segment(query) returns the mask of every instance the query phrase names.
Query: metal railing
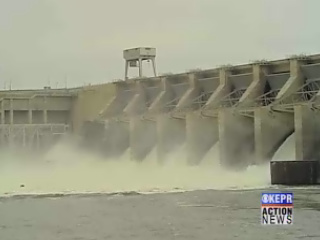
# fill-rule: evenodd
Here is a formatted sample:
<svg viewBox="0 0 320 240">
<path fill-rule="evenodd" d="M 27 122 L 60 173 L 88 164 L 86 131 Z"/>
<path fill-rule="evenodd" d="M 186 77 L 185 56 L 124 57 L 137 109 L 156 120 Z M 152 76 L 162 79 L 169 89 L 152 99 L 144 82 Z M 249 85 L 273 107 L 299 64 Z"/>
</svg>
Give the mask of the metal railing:
<svg viewBox="0 0 320 240">
<path fill-rule="evenodd" d="M 235 111 L 240 112 L 249 112 L 259 107 L 268 106 L 270 107 L 270 110 L 288 112 L 292 112 L 295 105 L 300 104 L 314 104 L 315 98 L 320 89 L 320 79 L 313 79 L 313 81 L 309 81 L 302 85 L 297 91 L 282 98 L 277 99 L 278 94 L 280 91 L 280 89 L 272 90 L 258 97 L 252 101 L 248 104 L 244 104 L 242 107 L 241 104 L 234 105 Z"/>
<path fill-rule="evenodd" d="M 275 111 L 292 112 L 294 105 L 301 104 L 311 104 L 316 107 L 320 104 L 315 103 L 316 96 L 320 89 L 320 78 L 308 81 L 300 87 L 297 91 L 282 98 L 276 99 L 281 89 L 274 89 L 259 96 L 249 101 L 243 102 L 239 102 L 246 89 L 237 89 L 224 96 L 216 105 L 208 106 L 205 105 L 214 92 L 204 92 L 192 100 L 188 105 L 181 107 L 177 107 L 181 97 L 177 97 L 167 102 L 164 106 L 159 108 L 159 110 L 151 113 L 147 111 L 139 116 L 142 120 L 156 121 L 154 115 L 158 113 L 166 113 L 175 118 L 185 118 L 186 113 L 199 109 L 202 116 L 207 117 L 211 117 L 217 115 L 213 112 L 222 108 L 229 108 L 238 113 L 246 116 L 253 117 L 253 111 L 259 107 L 270 107 L 270 111 Z M 115 120 L 123 122 L 129 122 L 129 116 L 123 113 L 111 118 Z M 210 116 L 205 114 L 205 110 L 212 110 Z"/>
<path fill-rule="evenodd" d="M 246 90 L 247 89 L 237 89 L 233 91 L 224 96 L 218 103 L 218 104 L 210 106 L 203 105 L 202 108 L 202 110 L 217 110 L 221 108 L 226 108 L 235 106 L 239 101 Z"/>
</svg>

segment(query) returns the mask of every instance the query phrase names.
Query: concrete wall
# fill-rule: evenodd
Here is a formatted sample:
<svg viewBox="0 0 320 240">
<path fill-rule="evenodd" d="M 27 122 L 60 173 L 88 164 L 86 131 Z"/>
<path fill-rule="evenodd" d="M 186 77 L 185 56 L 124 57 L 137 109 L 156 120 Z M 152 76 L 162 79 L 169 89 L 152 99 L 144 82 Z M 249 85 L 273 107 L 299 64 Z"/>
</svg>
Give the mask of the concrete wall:
<svg viewBox="0 0 320 240">
<path fill-rule="evenodd" d="M 195 164 L 199 163 L 212 146 L 219 140 L 218 118 L 210 117 L 204 117 L 195 112 L 187 113 L 186 120 L 187 153 L 188 163 Z"/>
<path fill-rule="evenodd" d="M 254 152 L 254 131 L 253 118 L 240 115 L 236 113 L 229 109 L 224 109 L 219 112 L 219 123 L 218 121 L 219 129 L 220 151 L 220 161 L 223 166 L 230 167 L 242 167 L 252 163 L 254 158 L 253 154 Z"/>
<path fill-rule="evenodd" d="M 156 122 L 151 120 L 144 120 L 139 117 L 132 117 L 130 121 L 130 140 L 131 158 L 135 160 L 142 161 L 152 150 L 156 145 L 157 141 Z"/>
<path fill-rule="evenodd" d="M 255 132 L 255 150 L 256 156 L 255 160 L 257 164 L 265 162 L 270 160 L 276 151 L 285 140 L 294 130 L 294 120 L 293 113 L 286 113 L 276 112 L 270 111 L 270 108 L 262 107 L 255 110 L 254 122 Z"/>
<path fill-rule="evenodd" d="M 13 123 L 16 124 L 24 124 L 28 123 L 28 111 L 14 111 L 13 114 L 14 114 L 13 119 Z"/>
<path fill-rule="evenodd" d="M 185 120 L 181 119 L 174 119 L 168 116 L 163 114 L 157 116 L 157 151 L 158 161 L 162 162 L 166 161 L 168 156 L 174 151 L 179 149 L 179 147 L 183 144 L 185 140 L 186 132 Z"/>
<path fill-rule="evenodd" d="M 296 134 L 297 158 L 305 159 L 313 155 L 314 151 L 312 145 L 317 141 L 317 137 L 313 134 L 311 129 L 317 129 L 316 124 L 306 116 L 318 118 L 310 107 L 289 107 L 282 104 L 294 104 L 294 96 L 305 83 L 306 79 L 300 68 L 302 64 L 319 64 L 320 55 L 304 58 L 286 59 L 272 62 L 244 65 L 187 74 L 172 75 L 161 78 L 130 80 L 114 85 L 99 87 L 93 86 L 89 89 L 80 91 L 74 105 L 73 122 L 76 130 L 84 120 L 93 120 L 99 118 L 99 112 L 105 110 L 103 115 L 111 127 L 106 132 L 106 149 L 116 149 L 121 152 L 130 147 L 132 158 L 139 160 L 143 159 L 156 144 L 159 159 L 164 160 L 169 153 L 177 148 L 186 140 L 189 161 L 196 164 L 216 142 L 220 140 L 221 164 L 228 166 L 233 165 L 237 166 L 268 161 L 287 136 L 295 130 Z M 204 106 L 198 105 L 194 101 L 202 92 L 200 82 L 201 77 L 216 79 L 219 74 L 220 85 L 213 92 Z M 149 99 L 150 93 L 158 83 L 160 90 Z M 122 143 L 121 151 L 114 143 Z M 115 121 L 113 117 L 121 117 L 120 122 Z M 269 98 L 269 102 L 262 101 L 262 97 Z M 231 103 L 226 104 L 231 98 L 236 100 Z M 184 110 L 190 107 L 194 110 L 188 112 Z M 264 96 L 269 91 L 273 94 Z M 167 106 L 172 104 L 173 108 Z"/>
<path fill-rule="evenodd" d="M 291 98 L 294 94 L 296 92 L 301 88 L 304 83 L 305 79 L 301 70 L 301 61 L 300 61 L 296 59 L 292 59 L 291 61 L 290 59 L 290 77 L 286 83 L 282 88 L 278 94 L 276 98 L 278 101 L 282 100 L 282 102 L 291 102 L 293 98 Z"/>
<path fill-rule="evenodd" d="M 52 111 L 57 113 L 59 116 L 56 117 L 51 113 L 51 117 L 50 123 L 57 123 L 61 123 L 61 120 L 55 122 L 55 119 L 61 119 L 61 111 L 65 115 L 69 116 L 72 106 L 73 94 L 65 94 L 59 95 L 51 93 L 46 95 L 42 94 L 31 94 L 27 92 L 21 92 L 20 94 L 14 93 L 10 94 L 6 94 L 2 93 L 3 96 L 0 100 L 1 104 L 0 109 L 1 115 L 1 119 L 0 124 L 43 124 L 48 123 L 48 112 Z M 69 125 L 71 121 L 70 117 L 66 117 L 67 119 L 62 122 Z"/>
<path fill-rule="evenodd" d="M 0 130 L 1 147 L 5 148 L 10 147 L 27 148 L 31 149 L 35 148 L 39 151 L 51 146 L 58 137 L 66 133 L 71 122 L 70 115 L 74 95 L 76 91 L 64 89 L 65 90 L 49 90 L 27 91 L 14 91 L 0 92 L 0 111 L 1 115 L 0 124 Z"/>
<path fill-rule="evenodd" d="M 43 91 L 33 92 L 0 92 L 1 101 L 0 112 L 2 124 L 29 123 L 72 123 L 74 132 L 78 134 L 84 122 L 89 121 L 100 122 L 103 133 L 99 134 L 102 149 L 111 157 L 119 156 L 130 147 L 132 159 L 141 160 L 156 146 L 159 160 L 164 161 L 169 154 L 186 142 L 189 162 L 193 164 L 199 163 L 208 150 L 220 139 L 221 164 L 228 166 L 240 166 L 268 161 L 287 136 L 295 130 L 296 134 L 296 159 L 314 158 L 318 139 L 318 127 L 319 97 L 310 104 L 297 104 L 294 98 L 308 80 L 316 81 L 320 76 L 320 55 L 303 58 L 287 59 L 265 63 L 258 63 L 214 69 L 147 79 L 137 79 L 120 82 L 90 86 L 70 92 L 66 91 L 57 93 Z M 204 105 L 195 100 L 202 96 L 203 92 L 207 93 Z M 263 97 L 271 101 L 262 101 Z"/>
<path fill-rule="evenodd" d="M 32 122 L 35 124 L 43 124 L 44 122 L 44 113 L 43 111 L 35 110 L 36 111 L 32 111 Z"/>
<path fill-rule="evenodd" d="M 255 66 L 251 66 L 245 73 L 239 74 L 234 69 L 229 71 L 225 77 L 222 73 L 222 82 L 225 81 L 231 92 L 222 98 L 219 102 L 224 102 L 223 107 L 219 109 L 218 117 L 220 148 L 220 160 L 222 165 L 229 166 L 241 166 L 252 162 L 254 150 L 254 130 L 253 117 L 243 115 L 235 111 L 235 107 L 239 104 L 255 102 L 254 101 L 257 95 L 259 95 L 259 86 L 256 82 L 260 80 L 260 73 L 257 71 Z"/>
<path fill-rule="evenodd" d="M 317 158 L 317 156 L 319 160 L 319 154 L 320 132 L 320 111 L 317 109 L 312 109 L 308 106 L 299 105 L 294 107 L 294 115 L 295 137 L 295 150 L 296 160 L 312 160 Z"/>
<path fill-rule="evenodd" d="M 74 132 L 79 132 L 83 123 L 86 121 L 94 120 L 98 117 L 100 112 L 107 107 L 115 96 L 116 90 L 115 84 L 108 83 L 104 84 L 85 87 L 78 92 L 77 96 L 74 100 L 72 110 L 72 122 Z"/>
<path fill-rule="evenodd" d="M 131 98 L 130 103 L 123 107 L 129 118 L 129 138 L 132 157 L 139 160 L 143 159 L 151 150 L 156 143 L 157 145 L 159 159 L 164 160 L 168 154 L 182 144 L 186 139 L 189 162 L 194 163 L 199 162 L 209 149 L 220 139 L 221 162 L 225 165 L 243 165 L 262 162 L 270 159 L 274 153 L 284 140 L 294 129 L 293 113 L 267 107 L 260 107 L 253 111 L 251 107 L 261 103 L 259 97 L 266 92 L 280 87 L 274 106 L 282 102 L 290 103 L 290 96 L 300 89 L 304 82 L 303 74 L 299 71 L 301 60 L 284 60 L 279 63 L 265 64 L 255 64 L 238 68 L 220 69 L 219 75 L 220 85 L 213 93 L 202 110 L 197 110 L 194 100 L 201 94 L 197 74 L 192 73 L 187 76 L 189 87 L 181 96 L 174 109 L 166 109 L 167 104 L 179 95 L 179 87 L 183 82 L 182 75 L 162 79 L 162 89 L 146 111 L 146 91 L 143 85 Z M 221 103 L 229 101 L 229 97 L 238 100 L 232 103 L 236 107 L 227 108 Z M 227 96 L 233 91 L 238 90 L 241 95 Z M 195 108 L 190 112 L 184 111 L 187 107 Z M 146 113 L 151 119 L 140 117 Z M 249 114 L 247 108 L 251 108 Z M 269 90 L 265 89 L 268 84 Z M 121 100 L 120 96 L 117 101 Z M 144 144 L 147 140 L 148 144 Z"/>
<path fill-rule="evenodd" d="M 130 102 L 124 110 L 127 114 L 131 116 L 130 121 L 130 151 L 131 158 L 135 160 L 142 161 L 152 150 L 156 146 L 157 140 L 156 121 L 143 116 L 148 110 L 150 106 L 161 92 L 162 91 L 166 91 L 160 79 L 155 78 L 151 81 L 142 81 L 136 85 L 136 93 Z"/>
<path fill-rule="evenodd" d="M 277 105 L 279 102 L 285 104 L 290 104 L 293 100 L 292 96 L 299 90 L 304 83 L 304 78 L 300 68 L 301 62 L 295 59 L 289 61 L 289 78 L 285 82 L 276 96 L 275 101 L 271 103 L 271 107 L 261 107 L 256 109 L 254 113 L 255 119 L 255 143 L 256 163 L 261 163 L 270 160 L 276 151 L 285 140 L 294 130 L 294 119 L 293 110 L 288 109 Z M 273 80 L 281 80 L 278 75 L 267 75 L 270 76 L 275 76 L 279 78 Z M 270 84 L 276 86 L 278 82 L 270 82 Z"/>
<path fill-rule="evenodd" d="M 66 111 L 57 110 L 53 111 L 48 111 L 47 114 L 47 123 L 54 123 L 65 124 L 69 124 L 71 121 L 70 111 Z"/>
<path fill-rule="evenodd" d="M 188 112 L 186 115 L 186 133 L 187 157 L 188 162 L 192 164 L 196 164 L 200 162 L 209 150 L 219 139 L 218 122 L 217 114 L 215 108 L 219 106 L 220 100 L 230 92 L 231 88 L 228 79 L 229 71 L 226 69 L 220 69 L 217 74 L 219 78 L 219 85 L 212 88 L 212 92 L 211 95 L 200 109 L 196 109 L 192 112 Z M 196 93 L 201 94 L 199 90 L 199 83 L 194 85 L 197 92 L 193 91 Z"/>
</svg>

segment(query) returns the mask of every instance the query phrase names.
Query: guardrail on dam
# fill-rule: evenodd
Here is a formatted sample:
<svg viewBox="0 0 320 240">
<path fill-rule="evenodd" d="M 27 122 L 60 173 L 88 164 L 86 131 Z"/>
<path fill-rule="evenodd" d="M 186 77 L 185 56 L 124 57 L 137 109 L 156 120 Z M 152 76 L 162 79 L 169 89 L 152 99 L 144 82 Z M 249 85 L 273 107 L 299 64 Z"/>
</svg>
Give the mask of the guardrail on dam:
<svg viewBox="0 0 320 240">
<path fill-rule="evenodd" d="M 268 62 L 259 62 L 245 65 L 225 67 L 202 71 L 144 79 L 135 79 L 114 83 L 116 93 L 113 99 L 95 121 L 87 122 L 84 129 L 86 136 L 93 145 L 100 145 L 109 157 L 121 156 L 130 147 L 131 157 L 141 162 L 151 150 L 156 146 L 158 161 L 164 161 L 169 153 L 183 144 L 187 145 L 188 161 L 193 164 L 199 163 L 208 150 L 219 141 L 220 149 L 220 162 L 226 166 L 239 166 L 253 164 L 259 164 L 270 160 L 276 151 L 289 135 L 295 132 L 295 160 L 315 159 L 318 154 L 316 147 L 319 141 L 319 106 L 320 54 Z"/>
</svg>

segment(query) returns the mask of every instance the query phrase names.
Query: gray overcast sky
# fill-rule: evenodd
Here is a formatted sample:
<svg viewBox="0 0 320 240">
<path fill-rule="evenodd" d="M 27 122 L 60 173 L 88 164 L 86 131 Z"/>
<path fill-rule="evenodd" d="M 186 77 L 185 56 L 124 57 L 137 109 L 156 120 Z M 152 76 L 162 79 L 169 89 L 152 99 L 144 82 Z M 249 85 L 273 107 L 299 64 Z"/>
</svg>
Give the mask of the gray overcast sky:
<svg viewBox="0 0 320 240">
<path fill-rule="evenodd" d="M 124 66 L 122 55 L 122 49 L 140 46 L 151 46 L 157 48 L 157 65 L 159 73 L 178 72 L 196 68 L 212 68 L 218 65 L 244 63 L 251 60 L 281 58 L 293 54 L 305 53 L 312 54 L 320 52 L 320 29 L 318 25 L 320 18 L 320 0 L 133 0 L 0 0 L 0 89 L 11 80 L 14 88 L 27 88 L 42 87 L 50 82 L 51 86 L 65 86 L 65 79 L 68 78 L 68 86 L 77 86 L 86 83 L 98 83 L 123 78 Z"/>
</svg>

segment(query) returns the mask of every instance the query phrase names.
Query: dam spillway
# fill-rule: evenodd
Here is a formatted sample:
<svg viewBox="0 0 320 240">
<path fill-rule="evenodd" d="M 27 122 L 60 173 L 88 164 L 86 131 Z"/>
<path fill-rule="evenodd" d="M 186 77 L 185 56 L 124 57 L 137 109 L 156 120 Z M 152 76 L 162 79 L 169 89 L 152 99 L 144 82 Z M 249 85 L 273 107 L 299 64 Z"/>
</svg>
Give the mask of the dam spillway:
<svg viewBox="0 0 320 240">
<path fill-rule="evenodd" d="M 113 99 L 94 121 L 87 125 L 87 133 L 95 125 L 100 124 L 105 134 L 98 142 L 104 142 L 103 149 L 108 149 L 106 155 L 117 156 L 129 149 L 132 160 L 142 161 L 153 148 L 157 147 L 157 157 L 159 162 L 165 161 L 168 154 L 186 143 L 188 163 L 198 164 L 212 147 L 219 141 L 220 163 L 228 167 L 240 167 L 263 164 L 271 160 L 274 155 L 287 138 L 294 133 L 295 151 L 291 160 L 309 160 L 318 158 L 317 145 L 319 140 L 318 133 L 320 125 L 318 121 L 319 115 L 318 105 L 320 70 L 320 55 L 312 55 L 267 62 L 263 61 L 245 65 L 233 66 L 227 66 L 215 69 L 149 78 L 131 79 L 114 84 L 116 93 Z"/>
<path fill-rule="evenodd" d="M 318 159 L 317 147 L 319 140 L 319 104 L 320 55 L 311 55 L 273 61 L 263 61 L 237 66 L 224 66 L 216 69 L 200 70 L 149 78 L 139 78 L 74 89 L 48 89 L 33 91 L 3 91 L 1 103 L 1 145 L 25 145 L 29 143 L 37 145 L 46 142 L 41 140 L 70 133 L 82 136 L 84 146 L 100 152 L 107 158 L 114 159 L 128 152 L 132 160 L 143 161 L 152 151 L 156 152 L 158 162 L 170 161 L 169 155 L 184 146 L 186 159 L 189 164 L 196 165 L 208 157 L 209 150 L 219 148 L 219 161 L 222 166 L 240 168 L 269 162 L 289 136 L 294 136 L 294 160 L 300 161 Z M 23 129 L 14 133 L 13 129 Z M 28 131 L 29 127 L 37 130 Z"/>
</svg>

